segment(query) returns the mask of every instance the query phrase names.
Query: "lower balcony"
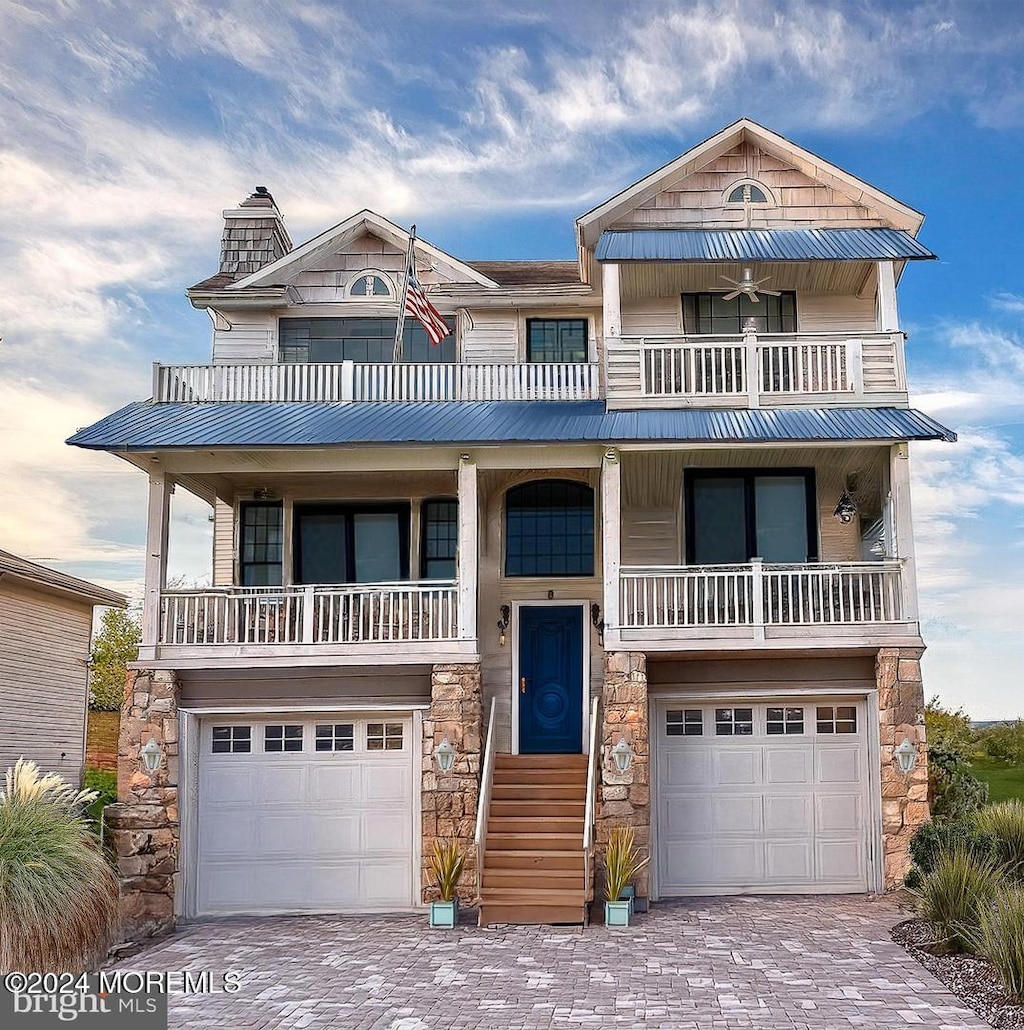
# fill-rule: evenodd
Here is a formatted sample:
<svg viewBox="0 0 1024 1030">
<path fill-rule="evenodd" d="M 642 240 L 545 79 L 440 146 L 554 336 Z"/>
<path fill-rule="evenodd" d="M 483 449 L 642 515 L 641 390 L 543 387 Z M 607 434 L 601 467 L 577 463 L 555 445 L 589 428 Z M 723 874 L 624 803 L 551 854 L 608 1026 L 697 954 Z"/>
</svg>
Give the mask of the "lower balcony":
<svg viewBox="0 0 1024 1030">
<path fill-rule="evenodd" d="M 709 650 L 742 646 L 782 648 L 786 647 L 871 646 L 917 638 L 918 628 L 906 602 L 903 562 L 896 560 L 844 563 L 768 564 L 755 560 L 747 564 L 664 567 L 623 567 L 620 571 L 619 644 L 647 650 Z"/>
<path fill-rule="evenodd" d="M 344 658 L 349 663 L 416 664 L 459 660 L 476 653 L 476 641 L 459 637 L 458 587 L 451 581 L 402 582 L 347 585 L 309 585 L 293 587 L 230 587 L 162 592 L 155 660 L 173 660 L 197 667 L 213 662 L 223 667 L 235 659 L 246 665 L 256 656 L 264 662 L 284 664 L 298 658 L 304 665 L 327 664 Z"/>
</svg>

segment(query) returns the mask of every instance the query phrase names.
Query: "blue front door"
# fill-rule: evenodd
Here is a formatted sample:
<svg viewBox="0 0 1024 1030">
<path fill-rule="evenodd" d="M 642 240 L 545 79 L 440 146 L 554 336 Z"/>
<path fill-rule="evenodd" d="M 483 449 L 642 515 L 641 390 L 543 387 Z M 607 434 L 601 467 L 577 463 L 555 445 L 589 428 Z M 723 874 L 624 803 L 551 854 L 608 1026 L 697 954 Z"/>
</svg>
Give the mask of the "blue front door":
<svg viewBox="0 0 1024 1030">
<path fill-rule="evenodd" d="M 524 606 L 519 609 L 519 753 L 582 753 L 583 670 L 583 611 L 581 606 Z"/>
</svg>

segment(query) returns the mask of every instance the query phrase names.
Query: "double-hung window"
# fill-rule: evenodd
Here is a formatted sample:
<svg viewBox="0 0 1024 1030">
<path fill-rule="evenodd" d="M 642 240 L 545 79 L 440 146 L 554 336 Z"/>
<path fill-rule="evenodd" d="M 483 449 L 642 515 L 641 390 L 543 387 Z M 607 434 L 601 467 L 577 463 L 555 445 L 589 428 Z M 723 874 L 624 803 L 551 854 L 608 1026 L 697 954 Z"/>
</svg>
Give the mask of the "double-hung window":
<svg viewBox="0 0 1024 1030">
<path fill-rule="evenodd" d="M 294 567 L 296 584 L 359 583 L 390 582 L 407 579 L 409 572 L 409 508 L 408 504 L 364 505 L 315 504 L 294 506 Z"/>
<path fill-rule="evenodd" d="M 421 566 L 423 578 L 430 579 L 454 580 L 456 576 L 456 559 L 458 539 L 458 502 L 454 499 L 435 499 L 424 501 L 422 509 L 421 540 Z"/>
<path fill-rule="evenodd" d="M 239 567 L 240 584 L 244 586 L 279 586 L 282 582 L 283 531 L 281 502 L 243 503 L 240 514 Z"/>
<path fill-rule="evenodd" d="M 584 363 L 588 361 L 589 352 L 588 339 L 588 320 L 584 318 L 526 319 L 526 358 L 528 362 L 543 363 Z"/>
<path fill-rule="evenodd" d="M 798 563 L 818 560 L 814 471 L 810 469 L 778 470 L 688 470 L 685 475 L 686 563 L 699 565 L 742 564 L 757 556 L 767 562 Z"/>
</svg>

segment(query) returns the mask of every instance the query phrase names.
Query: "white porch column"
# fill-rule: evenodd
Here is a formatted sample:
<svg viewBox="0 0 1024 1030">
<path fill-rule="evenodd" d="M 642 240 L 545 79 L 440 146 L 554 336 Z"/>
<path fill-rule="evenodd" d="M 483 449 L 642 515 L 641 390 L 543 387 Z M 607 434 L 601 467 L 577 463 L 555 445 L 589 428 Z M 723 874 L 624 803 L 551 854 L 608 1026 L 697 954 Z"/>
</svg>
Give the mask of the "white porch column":
<svg viewBox="0 0 1024 1030">
<path fill-rule="evenodd" d="M 173 487 L 162 470 L 149 472 L 149 480 L 144 597 L 142 619 L 142 632 L 139 653 L 139 660 L 155 659 L 158 641 L 162 591 L 166 588 L 166 579 L 170 497 Z"/>
<path fill-rule="evenodd" d="M 902 576 L 905 610 L 904 615 L 907 620 L 916 622 L 918 618 L 918 602 L 916 578 L 916 566 L 912 519 L 910 484 L 909 453 L 908 443 L 898 443 L 891 446 L 889 471 L 891 516 L 894 556 L 903 560 Z"/>
<path fill-rule="evenodd" d="M 880 261 L 876 263 L 877 275 L 877 304 L 878 332 L 900 332 L 896 292 L 895 273 L 894 261 Z"/>
<path fill-rule="evenodd" d="M 475 640 L 477 636 L 478 558 L 479 538 L 478 479 L 477 465 L 467 454 L 460 458 L 458 473 L 458 554 L 457 569 L 458 633 L 459 639 Z"/>
<path fill-rule="evenodd" d="M 621 333 L 621 311 L 619 265 L 615 263 L 602 263 L 603 332 L 605 337 L 619 337 Z"/>
<path fill-rule="evenodd" d="M 607 650 L 618 650 L 620 645 L 620 614 L 619 610 L 621 550 L 621 466 L 619 452 L 610 447 L 605 453 L 602 464 L 601 481 L 601 511 L 604 600 L 603 610 L 605 646 Z"/>
</svg>

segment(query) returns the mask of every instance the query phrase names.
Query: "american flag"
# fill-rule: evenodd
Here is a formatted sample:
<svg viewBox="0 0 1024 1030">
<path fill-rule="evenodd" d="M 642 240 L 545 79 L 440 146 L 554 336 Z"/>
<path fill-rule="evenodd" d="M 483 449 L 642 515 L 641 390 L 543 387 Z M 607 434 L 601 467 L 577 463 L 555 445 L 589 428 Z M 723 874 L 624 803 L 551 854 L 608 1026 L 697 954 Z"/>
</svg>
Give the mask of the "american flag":
<svg viewBox="0 0 1024 1030">
<path fill-rule="evenodd" d="M 451 331 L 443 317 L 426 297 L 415 275 L 415 271 L 411 266 L 407 273 L 407 283 L 405 301 L 405 314 L 416 318 L 423 327 L 433 345 L 438 345 Z"/>
</svg>

